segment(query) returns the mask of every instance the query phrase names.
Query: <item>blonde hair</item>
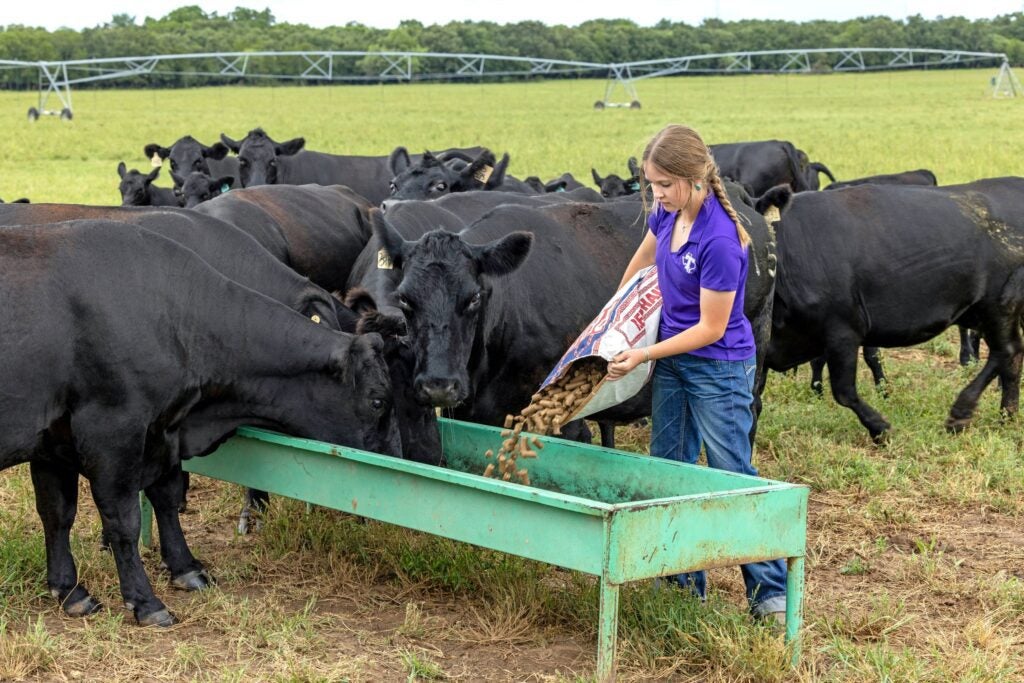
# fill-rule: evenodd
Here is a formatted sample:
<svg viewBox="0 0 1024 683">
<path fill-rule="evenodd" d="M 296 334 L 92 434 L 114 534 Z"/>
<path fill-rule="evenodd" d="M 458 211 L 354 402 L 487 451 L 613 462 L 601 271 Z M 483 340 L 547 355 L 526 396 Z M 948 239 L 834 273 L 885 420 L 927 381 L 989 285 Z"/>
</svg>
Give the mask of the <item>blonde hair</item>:
<svg viewBox="0 0 1024 683">
<path fill-rule="evenodd" d="M 731 204 L 720 177 L 718 167 L 705 143 L 694 129 L 680 124 L 669 124 L 651 139 L 644 150 L 642 160 L 644 164 L 651 163 L 667 175 L 695 183 L 703 182 L 712 190 L 723 208 L 736 226 L 738 239 L 743 247 L 747 247 L 751 242 L 750 236 L 742 224 L 739 216 Z M 642 185 L 641 197 L 646 211 L 647 194 L 649 190 L 645 174 L 641 174 L 640 181 Z"/>
</svg>

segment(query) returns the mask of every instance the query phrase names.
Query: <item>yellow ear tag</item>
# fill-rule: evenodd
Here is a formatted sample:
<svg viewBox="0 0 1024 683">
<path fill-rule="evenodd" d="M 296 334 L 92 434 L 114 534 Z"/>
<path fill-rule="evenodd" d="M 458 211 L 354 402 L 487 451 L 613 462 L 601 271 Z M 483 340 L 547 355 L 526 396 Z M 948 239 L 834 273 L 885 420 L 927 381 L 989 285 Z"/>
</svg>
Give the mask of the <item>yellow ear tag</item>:
<svg viewBox="0 0 1024 683">
<path fill-rule="evenodd" d="M 381 248 L 378 252 L 377 257 L 377 265 L 378 269 L 394 269 L 394 265 L 392 259 L 385 249 Z"/>
<path fill-rule="evenodd" d="M 475 172 L 473 177 L 477 180 L 482 183 L 486 183 L 489 179 L 494 169 L 490 165 L 485 165 L 479 169 Z"/>
<path fill-rule="evenodd" d="M 162 159 L 158 152 L 154 152 L 153 156 L 151 158 L 151 163 L 152 167 L 156 168 L 162 166 Z"/>
<path fill-rule="evenodd" d="M 777 222 L 781 219 L 781 215 L 778 207 L 774 206 L 770 206 L 763 215 L 765 219 L 770 225 Z"/>
<path fill-rule="evenodd" d="M 311 316 L 312 323 L 313 322 L 319 324 L 321 323 L 321 319 L 319 315 L 315 314 Z"/>
</svg>

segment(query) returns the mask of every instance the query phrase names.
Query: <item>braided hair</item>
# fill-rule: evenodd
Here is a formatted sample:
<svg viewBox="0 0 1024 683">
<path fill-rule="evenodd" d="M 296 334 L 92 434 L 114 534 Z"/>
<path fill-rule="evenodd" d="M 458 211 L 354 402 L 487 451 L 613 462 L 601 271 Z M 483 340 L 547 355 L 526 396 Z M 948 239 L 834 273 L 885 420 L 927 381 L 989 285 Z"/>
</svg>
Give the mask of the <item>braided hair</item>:
<svg viewBox="0 0 1024 683">
<path fill-rule="evenodd" d="M 651 139 L 643 153 L 643 163 L 651 163 L 667 175 L 697 183 L 702 182 L 706 183 L 730 218 L 736 226 L 738 239 L 742 247 L 747 247 L 751 242 L 750 236 L 742 224 L 740 217 L 731 204 L 719 174 L 718 167 L 705 143 L 694 129 L 680 124 L 670 124 L 664 128 Z M 647 210 L 646 202 L 649 190 L 645 176 L 641 173 L 641 182 L 643 186 L 641 196 Z"/>
</svg>

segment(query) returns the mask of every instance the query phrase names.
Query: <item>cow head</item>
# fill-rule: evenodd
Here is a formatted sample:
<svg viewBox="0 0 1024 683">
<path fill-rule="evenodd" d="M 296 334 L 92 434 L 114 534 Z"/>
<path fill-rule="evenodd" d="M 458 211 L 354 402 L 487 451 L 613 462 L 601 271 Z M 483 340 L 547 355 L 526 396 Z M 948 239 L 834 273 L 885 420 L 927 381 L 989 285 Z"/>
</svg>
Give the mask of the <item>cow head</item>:
<svg viewBox="0 0 1024 683">
<path fill-rule="evenodd" d="M 307 412 L 321 412 L 327 415 L 346 416 L 354 412 L 353 421 L 342 420 L 348 424 L 337 424 L 334 429 L 349 429 L 355 432 L 362 445 L 358 448 L 401 457 L 401 443 L 393 403 L 390 377 L 384 358 L 384 342 L 378 333 L 356 334 L 348 346 L 333 353 L 330 360 L 332 374 L 346 386 L 346 393 L 336 395 L 338 405 L 325 404 L 319 401 L 313 401 L 303 408 Z M 310 406 L 316 406 L 316 410 L 312 411 Z"/>
<path fill-rule="evenodd" d="M 170 159 L 170 170 L 183 177 L 194 171 L 210 174 L 208 159 L 220 160 L 224 159 L 228 152 L 228 147 L 219 141 L 212 146 L 205 146 L 190 136 L 185 136 L 176 141 L 170 148 L 164 147 L 156 143 L 150 143 L 144 147 L 144 153 L 148 159 L 157 156 L 162 160 Z"/>
<path fill-rule="evenodd" d="M 443 158 L 426 151 L 418 162 L 412 163 L 405 147 L 397 147 L 390 156 L 389 163 L 394 176 L 390 183 L 391 197 L 395 199 L 435 199 L 446 194 L 484 188 L 486 180 L 483 175 L 487 167 L 494 168 L 495 156 L 488 150 L 484 150 L 478 157 L 471 159 L 458 154 L 451 154 Z"/>
<path fill-rule="evenodd" d="M 402 443 L 402 454 L 405 459 L 435 465 L 443 465 L 443 455 L 437 419 L 434 408 L 417 400 L 413 387 L 415 367 L 415 356 L 408 338 L 404 319 L 380 312 L 371 294 L 362 288 L 354 288 L 345 295 L 345 306 L 358 315 L 356 331 L 361 334 L 373 332 L 380 334 L 384 341 L 384 354 L 391 382 L 395 409 Z"/>
<path fill-rule="evenodd" d="M 171 175 L 175 183 L 174 192 L 180 203 L 184 208 L 194 208 L 199 204 L 229 191 L 234 183 L 234 179 L 231 175 L 215 179 L 205 173 L 197 171 L 189 173 L 183 177 L 172 171 Z"/>
<path fill-rule="evenodd" d="M 603 198 L 611 198 L 635 194 L 640 191 L 640 170 L 635 157 L 630 157 L 627 164 L 632 176 L 626 179 L 611 174 L 603 178 L 592 167 L 592 177 L 599 190 Z"/>
<path fill-rule="evenodd" d="M 150 190 L 151 183 L 158 177 L 160 169 L 155 167 L 149 174 L 143 174 L 136 169 L 128 170 L 122 160 L 116 169 L 121 179 L 119 188 L 122 198 L 122 206 L 149 206 L 152 202 Z"/>
<path fill-rule="evenodd" d="M 280 157 L 293 156 L 303 149 L 305 141 L 302 137 L 279 143 L 272 140 L 262 129 L 258 128 L 249 132 L 243 140 L 236 141 L 221 133 L 221 140 L 231 150 L 237 154 L 239 161 L 239 178 L 241 187 L 247 187 L 277 183 Z"/>
<path fill-rule="evenodd" d="M 440 407 L 452 407 L 464 401 L 470 393 L 469 369 L 474 345 L 481 342 L 480 335 L 491 290 L 491 278 L 511 273 L 526 260 L 534 237 L 527 232 L 516 232 L 484 245 L 469 245 L 460 235 L 442 230 L 429 232 L 416 241 L 406 241 L 386 220 L 378 209 L 370 213 L 375 237 L 402 275 L 395 292 L 397 304 L 405 316 L 416 366 L 413 388 L 418 401 Z"/>
</svg>

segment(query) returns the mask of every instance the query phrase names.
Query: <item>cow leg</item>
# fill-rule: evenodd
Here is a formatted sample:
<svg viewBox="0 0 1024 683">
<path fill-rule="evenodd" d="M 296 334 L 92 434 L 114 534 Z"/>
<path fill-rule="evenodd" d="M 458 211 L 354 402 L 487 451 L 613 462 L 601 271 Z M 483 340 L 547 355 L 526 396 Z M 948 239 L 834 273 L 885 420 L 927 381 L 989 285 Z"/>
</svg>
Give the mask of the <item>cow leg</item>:
<svg viewBox="0 0 1024 683">
<path fill-rule="evenodd" d="M 195 559 L 187 545 L 180 523 L 178 508 L 181 501 L 185 478 L 180 466 L 176 466 L 144 490 L 152 504 L 159 532 L 161 557 L 172 578 L 172 585 L 182 590 L 200 590 L 212 586 L 213 580 L 201 563 Z"/>
<path fill-rule="evenodd" d="M 811 373 L 811 388 L 819 397 L 823 395 L 823 371 L 827 361 L 823 355 L 810 361 Z"/>
<path fill-rule="evenodd" d="M 1000 371 L 1001 391 L 1001 411 L 1008 417 L 1014 416 L 1018 411 L 1019 405 L 1020 387 L 1022 368 L 1022 361 L 1024 361 L 1024 355 L 1019 351 L 1005 363 Z"/>
<path fill-rule="evenodd" d="M 601 443 L 602 447 L 615 448 L 615 424 L 610 422 L 605 422 L 603 421 L 598 423 L 600 429 Z"/>
<path fill-rule="evenodd" d="M 962 431 L 969 425 L 981 394 L 988 385 L 999 373 L 999 365 L 998 356 L 1002 354 L 990 353 L 989 357 L 979 373 L 958 395 L 951 408 L 945 424 L 947 431 L 957 433 Z"/>
<path fill-rule="evenodd" d="M 852 410 L 869 433 L 875 443 L 884 443 L 887 433 L 891 426 L 884 417 L 858 396 L 856 386 L 857 345 L 844 345 L 838 349 L 827 346 L 826 355 L 832 393 L 837 403 Z"/>
<path fill-rule="evenodd" d="M 93 498 L 100 514 L 105 536 L 109 541 L 118 571 L 121 592 L 127 608 L 132 609 L 139 624 L 167 626 L 174 624 L 176 620 L 156 596 L 145 573 L 138 550 L 141 520 L 141 513 L 138 492 L 138 477 L 126 471 L 127 466 L 106 472 L 104 477 L 91 479 Z M 109 461 L 116 460 L 118 454 L 109 454 Z"/>
<path fill-rule="evenodd" d="M 967 366 L 973 361 L 980 361 L 980 334 L 962 325 L 958 325 L 959 339 L 960 343 L 959 362 L 960 366 Z"/>
<path fill-rule="evenodd" d="M 239 534 L 245 535 L 252 531 L 259 531 L 262 525 L 262 518 L 269 505 L 269 493 L 255 489 L 247 488 L 244 495 L 244 503 L 239 517 L 237 529 Z"/>
<path fill-rule="evenodd" d="M 185 513 L 187 510 L 187 495 L 190 484 L 190 473 L 182 471 L 181 476 L 182 485 L 181 488 L 180 501 L 178 505 L 178 513 Z"/>
<path fill-rule="evenodd" d="M 36 508 L 43 524 L 46 550 L 48 586 L 52 595 L 58 600 L 66 614 L 73 617 L 84 617 L 96 612 L 102 607 L 78 581 L 76 566 L 70 549 L 70 531 L 76 517 L 78 494 L 78 473 L 69 466 L 32 461 L 30 465 L 31 476 L 35 492 Z"/>
<path fill-rule="evenodd" d="M 862 349 L 862 355 L 871 372 L 875 386 L 879 388 L 883 396 L 888 396 L 888 384 L 881 363 L 881 355 L 879 347 L 872 347 L 864 346 Z"/>
</svg>

